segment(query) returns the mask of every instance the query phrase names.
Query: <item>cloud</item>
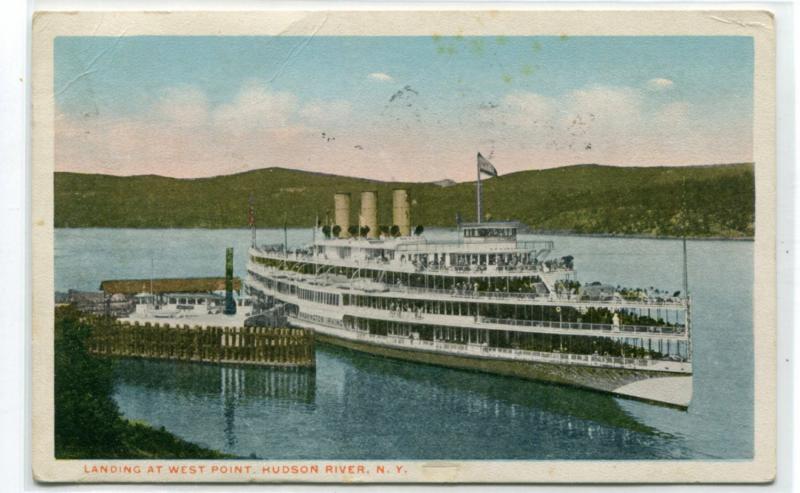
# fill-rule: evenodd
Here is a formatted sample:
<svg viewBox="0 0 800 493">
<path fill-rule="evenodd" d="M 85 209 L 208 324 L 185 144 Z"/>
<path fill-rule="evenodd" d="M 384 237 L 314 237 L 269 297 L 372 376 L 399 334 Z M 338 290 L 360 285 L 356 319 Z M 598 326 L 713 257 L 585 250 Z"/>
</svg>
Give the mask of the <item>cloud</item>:
<svg viewBox="0 0 800 493">
<path fill-rule="evenodd" d="M 385 82 L 393 81 L 395 79 L 386 73 L 380 72 L 369 73 L 368 77 L 374 80 Z"/>
<path fill-rule="evenodd" d="M 302 118 L 304 122 L 317 125 L 322 124 L 342 123 L 348 119 L 352 112 L 352 107 L 349 102 L 340 100 L 327 102 L 321 101 L 313 102 L 305 105 L 299 110 L 299 114 Z"/>
<path fill-rule="evenodd" d="M 210 108 L 208 100 L 204 92 L 192 86 L 185 85 L 165 89 L 154 104 L 152 110 L 153 117 L 159 119 L 183 126 L 191 126 L 205 124 L 210 116 Z"/>
<path fill-rule="evenodd" d="M 519 91 L 507 95 L 503 100 L 502 109 L 500 117 L 504 119 L 508 124 L 520 126 L 534 125 L 552 121 L 559 114 L 559 109 L 558 102 L 553 98 L 530 92 Z"/>
<path fill-rule="evenodd" d="M 498 162 L 517 160 L 529 162 L 560 164 L 593 162 L 597 163 L 642 165 L 732 162 L 749 159 L 752 154 L 748 126 L 731 121 L 722 126 L 706 108 L 684 101 L 662 101 L 649 91 L 636 87 L 592 85 L 557 95 L 548 95 L 532 92 L 515 92 L 506 96 L 497 108 L 480 109 L 477 129 L 468 131 L 491 140 L 479 144 L 490 144 Z"/>
<path fill-rule="evenodd" d="M 671 80 L 663 78 L 653 78 L 648 81 L 646 85 L 649 90 L 654 91 L 660 91 L 671 90 L 675 83 Z"/>
<path fill-rule="evenodd" d="M 493 162 L 503 174 L 518 170 L 588 162 L 627 165 L 693 164 L 749 161 L 752 157 L 752 136 L 749 118 L 719 120 L 704 104 L 664 100 L 643 87 L 587 86 L 560 94 L 516 91 L 465 109 L 437 103 L 401 107 L 408 112 L 372 113 L 357 112 L 347 100 L 300 101 L 293 93 L 273 90 L 268 84 L 252 80 L 242 85 L 229 102 L 214 104 L 202 90 L 188 84 L 162 90 L 151 106 L 139 113 L 123 117 L 104 113 L 93 116 L 57 114 L 56 123 L 56 166 L 57 170 L 122 174 L 150 173 L 181 177 L 209 176 L 272 166 L 282 166 L 371 178 L 430 181 L 445 176 L 458 180 L 473 180 L 475 151 L 494 151 Z"/>
<path fill-rule="evenodd" d="M 215 125 L 236 129 L 251 128 L 271 128 L 287 126 L 292 115 L 298 107 L 297 99 L 292 93 L 271 91 L 264 85 L 256 81 L 249 81 L 243 85 L 233 102 L 226 104 L 220 105 L 214 109 L 212 118 Z"/>
</svg>

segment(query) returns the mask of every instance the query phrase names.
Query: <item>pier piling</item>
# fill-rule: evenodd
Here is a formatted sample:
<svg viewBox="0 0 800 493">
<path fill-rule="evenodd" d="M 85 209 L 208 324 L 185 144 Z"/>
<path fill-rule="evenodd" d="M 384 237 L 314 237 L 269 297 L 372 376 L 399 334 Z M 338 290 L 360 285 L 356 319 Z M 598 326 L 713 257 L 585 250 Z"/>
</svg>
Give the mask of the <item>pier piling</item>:
<svg viewBox="0 0 800 493">
<path fill-rule="evenodd" d="M 272 328 L 268 327 L 207 327 L 173 326 L 168 324 L 132 323 L 108 319 L 94 319 L 90 322 L 93 328 L 88 344 L 90 352 L 98 355 L 148 358 L 213 363 L 297 367 L 315 367 L 314 336 L 312 331 L 304 329 Z"/>
</svg>

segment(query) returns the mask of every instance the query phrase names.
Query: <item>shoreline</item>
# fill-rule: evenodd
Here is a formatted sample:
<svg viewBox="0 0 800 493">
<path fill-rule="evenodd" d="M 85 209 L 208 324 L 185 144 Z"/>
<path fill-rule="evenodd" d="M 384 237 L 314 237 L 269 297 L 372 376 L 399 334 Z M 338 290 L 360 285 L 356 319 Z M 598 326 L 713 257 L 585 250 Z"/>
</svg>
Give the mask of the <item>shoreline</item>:
<svg viewBox="0 0 800 493">
<path fill-rule="evenodd" d="M 563 236 L 592 238 L 627 239 L 668 240 L 682 240 L 682 236 L 653 235 L 643 234 L 592 233 L 584 233 L 554 230 L 530 230 L 526 235 Z M 199 230 L 208 231 L 237 230 L 246 231 L 250 229 L 245 227 L 235 228 L 214 228 L 192 227 L 113 227 L 109 226 L 61 227 L 55 226 L 53 230 L 79 230 L 83 229 L 102 230 Z M 748 236 L 735 237 L 717 236 L 685 236 L 688 241 L 720 241 L 753 242 L 756 237 Z M 455 231 L 456 228 L 440 226 L 425 226 L 433 230 Z M 306 226 L 288 226 L 288 230 L 302 230 L 311 229 Z M 268 227 L 266 228 L 257 228 L 257 231 L 283 229 L 279 227 Z"/>
</svg>

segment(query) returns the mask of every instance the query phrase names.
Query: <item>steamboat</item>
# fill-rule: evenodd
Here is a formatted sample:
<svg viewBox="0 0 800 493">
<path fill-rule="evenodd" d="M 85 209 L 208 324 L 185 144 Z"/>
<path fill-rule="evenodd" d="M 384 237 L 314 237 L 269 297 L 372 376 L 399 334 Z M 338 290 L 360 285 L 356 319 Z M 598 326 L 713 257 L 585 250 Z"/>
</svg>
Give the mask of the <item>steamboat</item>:
<svg viewBox="0 0 800 493">
<path fill-rule="evenodd" d="M 516 221 L 481 221 L 481 174 L 498 176 L 494 166 L 478 154 L 476 223 L 457 223 L 456 233 L 448 240 L 429 238 L 421 227 L 412 228 L 408 189 L 392 190 L 392 226 L 378 225 L 378 192 L 361 191 L 358 223 L 351 225 L 351 193 L 334 194 L 334 223 L 316 225 L 310 246 L 292 249 L 285 243 L 257 246 L 251 206 L 252 245 L 249 251 L 246 287 L 256 306 L 281 307 L 291 325 L 314 330 L 317 341 L 391 358 L 531 379 L 547 383 L 569 385 L 684 409 L 690 404 L 692 389 L 691 302 L 687 291 L 684 242 L 684 290 L 670 294 L 652 289 L 631 289 L 594 282 L 582 285 L 577 279 L 573 256 L 554 257 L 554 242 L 525 239 L 526 226 Z"/>
</svg>

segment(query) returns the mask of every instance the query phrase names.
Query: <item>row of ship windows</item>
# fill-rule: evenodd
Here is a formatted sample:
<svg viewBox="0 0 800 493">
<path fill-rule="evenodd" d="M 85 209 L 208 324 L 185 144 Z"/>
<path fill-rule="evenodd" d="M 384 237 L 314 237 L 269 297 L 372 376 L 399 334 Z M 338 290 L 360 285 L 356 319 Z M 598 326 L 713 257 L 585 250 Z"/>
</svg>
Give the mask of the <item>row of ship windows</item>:
<svg viewBox="0 0 800 493">
<path fill-rule="evenodd" d="M 365 295 L 345 294 L 341 295 L 301 288 L 291 284 L 273 280 L 250 273 L 269 289 L 282 293 L 297 296 L 303 300 L 337 306 L 341 304 L 390 311 L 397 314 L 403 313 L 451 315 L 460 316 L 477 316 L 507 320 L 525 320 L 556 321 L 560 323 L 609 324 L 614 324 L 614 311 L 607 308 L 591 308 L 585 311 L 574 307 L 556 307 L 540 305 L 499 305 L 492 303 L 459 302 L 436 300 L 422 300 L 400 299 Z M 664 320 L 660 309 L 651 315 L 649 310 L 619 310 L 616 325 L 649 327 L 673 330 L 684 330 L 682 315 L 676 313 Z"/>
<path fill-rule="evenodd" d="M 332 305 L 339 305 L 340 300 L 340 296 L 336 294 L 312 290 L 298 287 L 292 284 L 287 283 L 270 279 L 250 271 L 250 275 L 255 279 L 264 285 L 267 289 L 274 290 L 280 293 L 294 295 L 303 300 Z"/>
<path fill-rule="evenodd" d="M 325 292 L 319 292 L 301 288 L 296 288 L 291 286 L 292 290 L 297 297 L 303 300 L 332 305 L 339 305 L 339 295 Z"/>
</svg>

